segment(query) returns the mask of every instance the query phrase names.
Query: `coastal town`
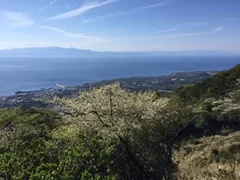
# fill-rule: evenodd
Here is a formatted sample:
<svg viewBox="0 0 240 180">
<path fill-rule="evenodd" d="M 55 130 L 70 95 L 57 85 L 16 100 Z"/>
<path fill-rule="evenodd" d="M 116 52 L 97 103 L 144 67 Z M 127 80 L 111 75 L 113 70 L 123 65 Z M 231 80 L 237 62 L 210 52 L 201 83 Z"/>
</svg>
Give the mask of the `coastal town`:
<svg viewBox="0 0 240 180">
<path fill-rule="evenodd" d="M 0 108 L 25 107 L 31 107 L 44 108 L 49 107 L 49 108 L 54 106 L 51 101 L 55 97 L 72 97 L 78 95 L 80 91 L 88 90 L 100 87 L 104 85 L 108 85 L 114 83 L 120 83 L 121 87 L 133 91 L 154 91 L 164 93 L 170 93 L 178 88 L 182 86 L 189 85 L 208 78 L 213 75 L 217 73 L 216 71 L 212 71 L 208 72 L 179 72 L 164 76 L 152 77 L 137 77 L 125 78 L 109 80 L 105 80 L 93 83 L 88 83 L 83 85 L 67 87 L 63 85 L 57 84 L 53 87 L 34 91 L 18 91 L 13 95 L 4 97 L 0 97 Z"/>
</svg>

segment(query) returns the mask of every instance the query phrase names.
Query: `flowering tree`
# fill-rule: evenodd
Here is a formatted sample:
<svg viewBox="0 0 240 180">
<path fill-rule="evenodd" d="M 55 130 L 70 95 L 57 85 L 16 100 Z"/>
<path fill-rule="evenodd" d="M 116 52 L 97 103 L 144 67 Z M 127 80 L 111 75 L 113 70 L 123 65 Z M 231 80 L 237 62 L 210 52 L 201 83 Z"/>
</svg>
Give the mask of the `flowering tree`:
<svg viewBox="0 0 240 180">
<path fill-rule="evenodd" d="M 123 179 L 171 179 L 169 175 L 172 170 L 171 156 L 174 143 L 184 119 L 184 111 L 171 103 L 168 98 L 160 98 L 157 93 L 149 92 L 139 93 L 135 93 L 122 89 L 119 84 L 113 84 L 90 91 L 82 92 L 80 93 L 79 97 L 71 99 L 57 99 L 58 102 L 65 108 L 66 120 L 75 124 L 75 127 L 83 134 L 87 136 L 91 133 L 95 133 L 101 136 L 106 141 L 118 144 L 118 152 L 123 155 L 126 168 L 121 167 L 122 171 L 121 173 L 125 174 Z"/>
</svg>

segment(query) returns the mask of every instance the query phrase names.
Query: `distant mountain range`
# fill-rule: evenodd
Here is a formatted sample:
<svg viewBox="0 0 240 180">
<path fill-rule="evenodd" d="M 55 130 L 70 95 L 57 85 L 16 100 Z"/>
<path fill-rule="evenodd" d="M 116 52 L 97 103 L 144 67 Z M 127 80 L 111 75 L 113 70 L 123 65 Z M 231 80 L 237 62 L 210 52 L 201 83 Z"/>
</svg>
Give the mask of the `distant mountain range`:
<svg viewBox="0 0 240 180">
<path fill-rule="evenodd" d="M 151 55 L 156 56 L 225 56 L 236 55 L 240 55 L 240 53 L 221 51 L 195 50 L 197 51 L 168 51 L 146 52 L 105 52 L 95 51 L 80 49 L 72 48 L 50 47 L 43 47 L 41 48 L 26 48 L 12 49 L 0 50 L 0 57 L 4 57 L 2 56 L 9 57 L 46 57 L 75 56 L 75 57 L 80 56 L 111 56 L 115 55 L 134 56 L 141 55 L 141 56 L 145 55 L 147 56 Z"/>
</svg>

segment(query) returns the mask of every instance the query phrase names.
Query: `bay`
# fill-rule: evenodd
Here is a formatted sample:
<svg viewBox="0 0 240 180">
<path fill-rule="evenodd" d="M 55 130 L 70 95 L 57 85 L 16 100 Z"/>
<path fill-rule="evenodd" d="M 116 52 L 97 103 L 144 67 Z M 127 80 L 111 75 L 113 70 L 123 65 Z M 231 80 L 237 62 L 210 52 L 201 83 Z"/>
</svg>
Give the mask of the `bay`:
<svg viewBox="0 0 240 180">
<path fill-rule="evenodd" d="M 13 94 L 17 91 L 22 90 L 37 90 L 43 88 L 53 87 L 57 84 L 68 86 L 80 85 L 87 83 L 103 80 L 128 77 L 145 76 L 157 76 L 166 75 L 175 72 L 207 71 L 223 70 L 231 68 L 240 62 L 240 57 L 229 56 L 215 57 L 211 56 L 209 57 L 205 56 L 193 57 L 194 56 L 184 57 L 142 56 L 112 56 L 108 57 L 85 57 L 71 58 L 73 57 L 65 58 L 41 58 L 13 57 L 9 58 L 5 57 L 0 57 L 0 96 L 4 96 Z"/>
</svg>

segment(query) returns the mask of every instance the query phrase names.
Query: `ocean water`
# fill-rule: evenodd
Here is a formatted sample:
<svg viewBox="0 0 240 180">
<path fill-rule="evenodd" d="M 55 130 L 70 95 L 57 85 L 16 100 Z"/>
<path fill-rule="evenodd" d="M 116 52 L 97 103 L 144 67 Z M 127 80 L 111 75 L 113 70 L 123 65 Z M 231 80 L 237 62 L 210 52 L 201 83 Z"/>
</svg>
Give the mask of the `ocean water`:
<svg viewBox="0 0 240 180">
<path fill-rule="evenodd" d="M 13 94 L 17 91 L 22 90 L 37 90 L 43 88 L 53 87 L 57 84 L 68 86 L 77 85 L 81 85 L 85 83 L 94 82 L 101 80 L 127 77 L 144 76 L 157 76 L 169 74 L 174 72 L 193 71 L 199 71 L 222 70 L 228 69 L 240 63 L 240 57 L 187 57 L 160 57 L 146 56 L 142 57 L 132 56 L 127 57 L 121 56 L 115 56 L 111 57 L 90 57 L 68 58 L 14 58 L 0 57 L 0 96 L 4 96 Z"/>
</svg>

